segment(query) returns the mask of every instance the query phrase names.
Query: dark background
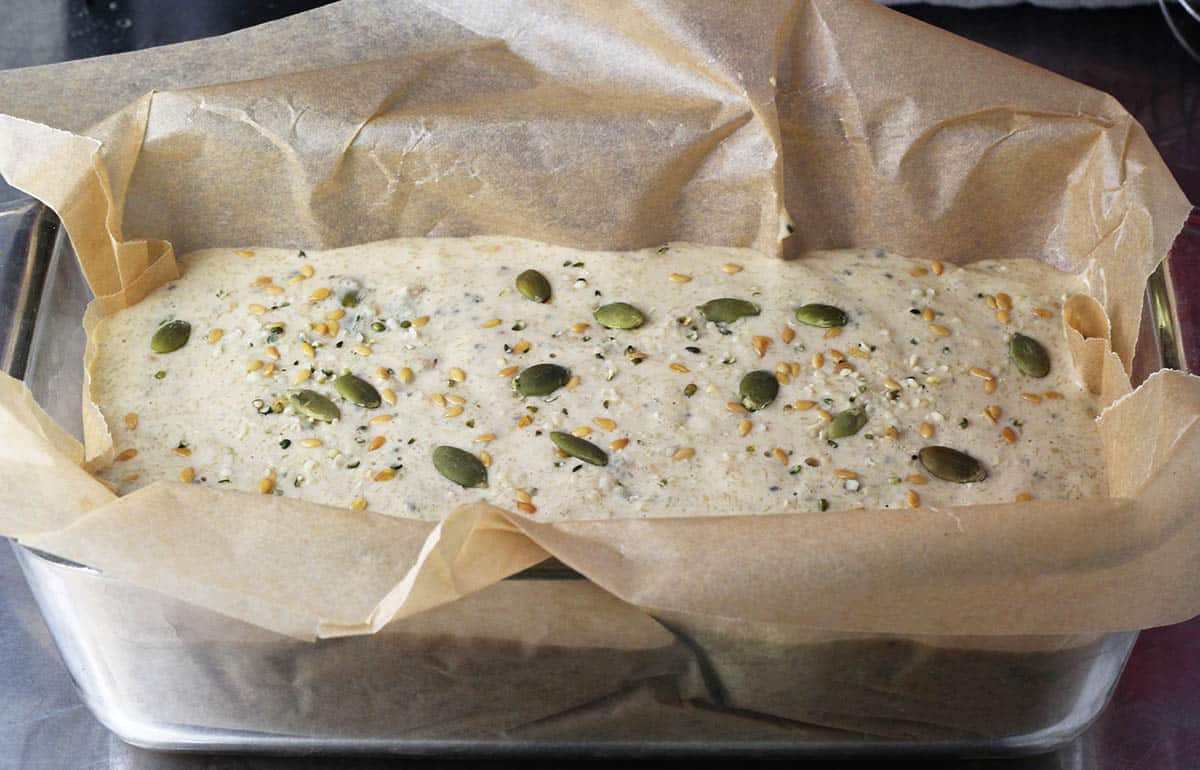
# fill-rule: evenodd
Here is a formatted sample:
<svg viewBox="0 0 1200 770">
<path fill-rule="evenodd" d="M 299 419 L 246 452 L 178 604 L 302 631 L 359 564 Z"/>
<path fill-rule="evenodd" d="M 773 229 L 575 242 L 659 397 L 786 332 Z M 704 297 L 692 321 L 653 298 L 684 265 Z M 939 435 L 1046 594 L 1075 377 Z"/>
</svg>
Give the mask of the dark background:
<svg viewBox="0 0 1200 770">
<path fill-rule="evenodd" d="M 1200 200 L 1200 67 L 1172 36 L 1156 5 L 1120 10 L 1056 11 L 1023 5 L 1001 9 L 965 10 L 919 5 L 901 9 L 912 16 L 1111 93 L 1142 123 L 1193 202 Z M 283 770 L 287 768 L 368 768 L 393 763 L 353 760 L 302 760 L 158 755 L 125 746 L 93 721 L 76 699 L 7 548 L 0 551 L 0 768 L 71 770 L 78 768 L 125 768 L 129 770 Z M 1182 770 L 1200 767 L 1200 621 L 1143 632 L 1110 707 L 1087 734 L 1053 755 L 1009 761 L 972 760 L 882 764 L 893 767 L 1071 770 Z M 21 67 L 127 51 L 227 32 L 326 4 L 300 0 L 91 0 L 0 0 L 0 68 Z M 1194 48 L 1200 49 L 1200 26 L 1176 9 L 1176 18 Z M 4 665 L 15 653 L 36 663 L 15 671 Z M 19 195 L 0 184 L 0 202 Z M 549 766 L 546 762 L 522 762 L 520 767 Z"/>
</svg>

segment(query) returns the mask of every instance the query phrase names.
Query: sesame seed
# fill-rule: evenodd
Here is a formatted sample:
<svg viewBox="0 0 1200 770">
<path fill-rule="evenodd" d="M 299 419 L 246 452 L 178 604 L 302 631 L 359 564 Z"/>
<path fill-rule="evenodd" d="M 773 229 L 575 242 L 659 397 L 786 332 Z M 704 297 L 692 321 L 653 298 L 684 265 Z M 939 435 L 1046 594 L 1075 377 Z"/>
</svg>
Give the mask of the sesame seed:
<svg viewBox="0 0 1200 770">
<path fill-rule="evenodd" d="M 687 373 L 690 371 L 687 366 L 681 363 L 670 363 L 670 368 L 674 371 L 681 373 Z"/>
<path fill-rule="evenodd" d="M 721 268 L 724 273 L 729 274 L 735 274 L 740 272 L 744 269 L 741 265 L 733 263 L 724 263 Z"/>
<path fill-rule="evenodd" d="M 907 483 L 918 485 L 923 485 L 928 483 L 928 479 L 926 476 L 919 474 L 911 474 L 905 478 Z"/>
<path fill-rule="evenodd" d="M 672 455 L 672 460 L 677 461 L 685 460 L 694 457 L 696 449 L 688 447 L 689 448 L 681 448 Z"/>
<path fill-rule="evenodd" d="M 935 324 L 929 324 L 929 330 L 937 336 L 948 336 L 951 334 L 951 330 L 943 325 Z"/>
<path fill-rule="evenodd" d="M 807 411 L 816 406 L 816 402 L 809 400 L 799 400 L 793 403 L 793 408 L 799 411 Z"/>
<path fill-rule="evenodd" d="M 310 296 L 312 301 L 321 301 L 328 298 L 332 293 L 330 289 L 325 286 L 314 291 Z"/>
<path fill-rule="evenodd" d="M 613 441 L 609 444 L 610 449 L 614 451 L 618 451 L 624 448 L 628 445 L 630 440 L 627 438 L 620 438 Z"/>
<path fill-rule="evenodd" d="M 617 423 L 609 418 L 597 417 L 599 418 L 594 418 L 593 422 L 598 426 L 606 430 L 615 430 L 617 427 Z"/>
<path fill-rule="evenodd" d="M 375 436 L 368 444 L 368 451 L 375 451 L 382 447 L 386 441 L 385 436 Z"/>
<path fill-rule="evenodd" d="M 411 325 L 415 328 L 421 328 L 428 324 L 430 317 L 427 315 L 416 318 L 412 320 Z"/>
<path fill-rule="evenodd" d="M 459 416 L 464 412 L 464 408 L 460 406 L 454 406 L 447 409 L 444 416 L 451 418 Z"/>
<path fill-rule="evenodd" d="M 921 503 L 920 497 L 916 491 L 909 489 L 906 494 L 906 501 L 910 508 L 919 508 Z"/>
<path fill-rule="evenodd" d="M 473 440 L 476 443 L 487 443 L 496 440 L 496 435 L 492 433 L 487 433 L 485 434 L 481 434 L 475 437 Z"/>
<path fill-rule="evenodd" d="M 487 321 L 482 324 L 482 328 L 493 328 L 500 325 L 502 322 L 502 320 L 498 318 L 494 318 Z"/>
<path fill-rule="evenodd" d="M 192 451 L 189 447 L 183 446 L 177 446 L 172 449 L 173 453 L 179 456 L 186 457 L 191 456 Z"/>
<path fill-rule="evenodd" d="M 288 284 L 296 284 L 304 281 L 307 278 L 303 275 L 295 275 L 288 279 Z"/>
<path fill-rule="evenodd" d="M 299 440 L 299 444 L 303 447 L 308 448 L 319 448 L 323 446 L 323 441 L 318 438 L 308 438 Z"/>
<path fill-rule="evenodd" d="M 259 482 L 259 488 L 260 494 L 268 494 L 272 492 L 275 486 L 275 481 L 270 478 L 262 478 Z"/>
<path fill-rule="evenodd" d="M 268 276 L 260 276 L 254 280 L 251 284 L 251 288 L 261 288 L 270 285 L 272 282 L 272 278 Z"/>
<path fill-rule="evenodd" d="M 386 388 L 381 391 L 381 395 L 384 400 L 391 405 L 395 405 L 397 401 L 397 396 L 393 390 Z"/>
<path fill-rule="evenodd" d="M 357 497 L 352 500 L 350 506 L 352 510 L 359 511 L 364 511 L 367 507 L 367 501 L 361 497 Z"/>
<path fill-rule="evenodd" d="M 735 413 L 745 413 L 748 411 L 745 406 L 738 402 L 731 401 L 726 403 L 726 410 Z"/>
<path fill-rule="evenodd" d="M 467 377 L 465 371 L 457 367 L 452 367 L 449 371 L 449 380 L 460 383 L 466 381 Z"/>
<path fill-rule="evenodd" d="M 670 281 L 677 283 L 686 283 L 692 280 L 690 276 L 683 274 L 675 273 L 670 274 Z"/>
<path fill-rule="evenodd" d="M 590 324 L 581 322 L 572 324 L 571 331 L 575 333 L 582 333 L 586 331 L 590 328 Z"/>
<path fill-rule="evenodd" d="M 1026 401 L 1034 403 L 1040 403 L 1043 397 L 1040 394 L 1026 392 L 1021 394 L 1021 398 Z"/>
<path fill-rule="evenodd" d="M 206 338 L 209 344 L 215 344 L 224 336 L 224 330 L 220 328 L 212 328 L 209 332 Z"/>
<path fill-rule="evenodd" d="M 248 310 L 251 314 L 258 315 L 262 315 L 267 312 L 267 308 L 262 305 L 253 303 L 248 305 Z"/>
<path fill-rule="evenodd" d="M 1016 432 L 1010 427 L 1005 427 L 1002 431 L 1002 436 L 1005 441 L 1010 444 L 1015 444 L 1018 438 Z"/>
<path fill-rule="evenodd" d="M 824 332 L 823 339 L 831 339 L 839 337 L 842 333 L 842 327 L 831 327 Z"/>
<path fill-rule="evenodd" d="M 525 513 L 530 514 L 536 513 L 537 509 L 533 504 L 524 502 L 519 502 L 515 505 L 519 510 Z"/>
<path fill-rule="evenodd" d="M 858 479 L 858 474 L 853 471 L 845 469 L 838 469 L 834 471 L 834 475 L 838 478 L 844 480 Z"/>
<path fill-rule="evenodd" d="M 919 428 L 919 432 L 922 437 L 926 439 L 929 439 L 933 437 L 935 433 L 935 429 L 933 425 L 927 422 L 922 422 Z"/>
<path fill-rule="evenodd" d="M 794 378 L 799 376 L 801 372 L 801 364 L 798 362 L 790 362 L 789 365 L 790 375 Z"/>
<path fill-rule="evenodd" d="M 942 275 L 944 271 L 944 267 L 943 263 L 937 260 L 931 261 L 931 269 L 934 274 L 938 275 Z"/>
<path fill-rule="evenodd" d="M 369 356 L 372 352 L 370 347 L 366 345 L 359 344 L 351 347 L 351 351 L 356 354 L 362 356 Z"/>
<path fill-rule="evenodd" d="M 125 425 L 128 430 L 136 430 L 138 423 L 138 415 L 133 412 L 125 414 L 124 421 Z"/>
<path fill-rule="evenodd" d="M 180 470 L 178 477 L 181 482 L 186 483 L 191 483 L 195 477 L 195 472 L 193 468 L 189 466 Z"/>
<path fill-rule="evenodd" d="M 752 429 L 752 422 L 749 420 L 743 420 L 739 423 L 738 430 L 740 436 L 746 436 Z"/>
</svg>

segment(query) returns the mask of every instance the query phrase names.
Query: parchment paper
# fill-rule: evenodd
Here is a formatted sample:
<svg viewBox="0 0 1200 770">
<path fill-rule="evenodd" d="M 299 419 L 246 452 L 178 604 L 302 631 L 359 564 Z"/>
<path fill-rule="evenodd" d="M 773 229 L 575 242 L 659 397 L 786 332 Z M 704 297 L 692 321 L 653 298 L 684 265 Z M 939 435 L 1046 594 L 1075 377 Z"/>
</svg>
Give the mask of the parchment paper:
<svg viewBox="0 0 1200 770">
<path fill-rule="evenodd" d="M 785 257 L 820 248 L 871 246 L 958 263 L 987 258 L 1035 257 L 1087 275 L 1093 298 L 1078 313 L 1071 345 L 1083 379 L 1112 404 L 1102 417 L 1111 499 L 934 509 L 546 524 L 483 504 L 452 511 L 437 526 L 273 498 L 162 482 L 116 500 L 81 470 L 83 450 L 39 413 L 19 383 L 0 379 L 0 425 L 10 427 L 0 478 L 0 533 L 146 587 L 297 638 L 357 634 L 465 595 L 552 554 L 625 601 L 649 610 L 845 631 L 936 634 L 1086 633 L 1175 622 L 1200 613 L 1200 473 L 1200 380 L 1159 372 L 1131 394 L 1128 379 L 1146 277 L 1166 252 L 1190 207 L 1140 127 L 1112 98 L 859 0 L 740 3 L 426 2 L 349 1 L 223 38 L 89 61 L 0 74 L 0 173 L 60 213 L 96 296 L 89 319 L 131 304 L 174 275 L 174 252 L 213 246 L 336 247 L 396 236 L 509 234 L 579 247 L 630 248 L 677 240 L 748 246 Z M 89 459 L 104 462 L 108 434 L 85 403 Z M 785 202 L 797 228 L 781 245 Z"/>
</svg>

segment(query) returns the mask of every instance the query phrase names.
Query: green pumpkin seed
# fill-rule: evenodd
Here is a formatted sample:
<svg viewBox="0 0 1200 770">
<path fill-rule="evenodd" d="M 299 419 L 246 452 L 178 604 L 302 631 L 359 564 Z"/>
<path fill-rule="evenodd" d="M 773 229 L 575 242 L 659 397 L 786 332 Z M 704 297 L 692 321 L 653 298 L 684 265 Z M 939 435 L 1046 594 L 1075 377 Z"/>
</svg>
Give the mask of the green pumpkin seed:
<svg viewBox="0 0 1200 770">
<path fill-rule="evenodd" d="M 513 386 L 517 393 L 524 397 L 549 395 L 559 388 L 564 386 L 570 380 L 570 372 L 565 368 L 556 364 L 543 363 L 530 366 L 517 375 L 513 382 Z"/>
<path fill-rule="evenodd" d="M 528 269 L 519 274 L 516 279 L 516 288 L 526 298 L 537 303 L 544 303 L 550 299 L 551 289 L 549 282 L 543 274 L 536 270 Z"/>
<path fill-rule="evenodd" d="M 334 389 L 347 400 L 359 406 L 371 409 L 379 407 L 381 402 L 380 394 L 371 384 L 351 374 L 347 373 L 338 377 L 334 382 Z"/>
<path fill-rule="evenodd" d="M 174 320 L 163 324 L 158 328 L 152 337 L 150 344 L 152 350 L 156 353 L 164 354 L 172 352 L 181 348 L 189 341 L 191 327 L 190 323 L 180 320 Z"/>
<path fill-rule="evenodd" d="M 1017 368 L 1025 375 L 1036 378 L 1046 377 L 1050 370 L 1050 357 L 1048 351 L 1037 341 L 1030 337 L 1019 333 L 1014 335 L 1010 341 L 1009 348 L 1010 355 Z"/>
<path fill-rule="evenodd" d="M 448 480 L 465 488 L 487 487 L 487 470 L 479 459 L 469 452 L 450 446 L 443 445 L 435 448 L 432 455 L 433 464 L 436 470 Z"/>
<path fill-rule="evenodd" d="M 745 300 L 734 298 L 721 298 L 708 301 L 697 308 L 706 321 L 717 323 L 731 323 L 748 316 L 758 316 L 762 309 L 756 304 Z"/>
<path fill-rule="evenodd" d="M 357 290 L 348 290 L 340 296 L 340 304 L 344 307 L 353 308 L 357 307 L 360 301 L 360 296 Z"/>
<path fill-rule="evenodd" d="M 558 449 L 571 456 L 593 465 L 604 466 L 608 465 L 608 455 L 601 448 L 590 442 L 568 433 L 555 431 L 550 433 L 550 438 Z"/>
<path fill-rule="evenodd" d="M 795 315 L 796 320 L 803 324 L 820 328 L 843 327 L 848 323 L 848 316 L 843 310 L 831 305 L 816 303 L 810 303 L 797 308 Z"/>
<path fill-rule="evenodd" d="M 987 477 L 986 471 L 976 459 L 962 452 L 943 446 L 928 446 L 919 450 L 918 456 L 921 466 L 932 475 L 940 479 L 956 483 L 970 483 L 982 481 Z"/>
<path fill-rule="evenodd" d="M 327 422 L 331 422 L 341 416 L 339 407 L 324 396 L 312 390 L 299 390 L 289 395 L 289 401 L 296 411 L 313 420 Z"/>
<path fill-rule="evenodd" d="M 623 302 L 616 302 L 601 306 L 594 311 L 594 319 L 606 328 L 627 330 L 639 328 L 646 320 L 644 314 L 634 306 Z"/>
<path fill-rule="evenodd" d="M 868 421 L 866 410 L 862 407 L 854 407 L 835 414 L 827 430 L 827 434 L 830 439 L 837 439 L 855 435 L 865 426 Z"/>
<path fill-rule="evenodd" d="M 774 374 L 764 370 L 757 370 L 747 373 L 742 379 L 739 386 L 739 395 L 742 405 L 751 412 L 766 408 L 777 396 L 779 389 L 779 383 Z"/>
</svg>

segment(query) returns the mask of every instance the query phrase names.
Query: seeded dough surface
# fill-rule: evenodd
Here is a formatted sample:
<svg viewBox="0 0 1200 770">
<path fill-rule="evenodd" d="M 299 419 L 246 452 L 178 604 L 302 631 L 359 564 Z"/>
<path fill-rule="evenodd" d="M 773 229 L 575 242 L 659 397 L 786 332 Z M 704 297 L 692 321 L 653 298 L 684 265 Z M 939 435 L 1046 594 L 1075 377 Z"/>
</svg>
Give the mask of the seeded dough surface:
<svg viewBox="0 0 1200 770">
<path fill-rule="evenodd" d="M 405 239 L 319 253 L 269 249 L 199 251 L 181 258 L 181 278 L 98 325 L 92 393 L 112 432 L 118 459 L 103 475 L 123 494 L 164 478 L 434 520 L 460 504 L 482 499 L 547 520 L 737 514 L 1008 502 L 1020 497 L 1073 498 L 1104 494 L 1102 454 L 1093 422 L 1097 406 L 1071 369 L 1061 325 L 1063 300 L 1084 288 L 1080 280 L 1031 261 L 984 262 L 963 268 L 865 250 L 816 253 L 788 263 L 749 251 L 680 244 L 630 253 L 584 252 L 509 238 Z M 984 481 L 960 485 L 931 477 L 915 455 L 934 443 L 967 452 L 987 470 Z M 430 458 L 439 444 L 462 448 L 487 464 L 487 488 L 461 488 L 438 473 Z M 539 362 L 567 367 L 573 380 L 547 397 L 518 397 L 512 387 L 514 374 Z M 1008 357 L 1008 340 L 1016 331 L 1037 339 L 1050 353 L 1051 371 L 1044 379 L 1025 376 Z M 763 410 L 747 412 L 739 405 L 739 381 L 752 370 L 770 371 L 781 382 L 777 398 Z M 753 302 L 762 312 L 724 325 L 705 321 L 696 307 L 722 296 Z M 305 387 L 337 403 L 341 418 L 316 423 L 297 413 L 287 397 Z M 574 432 L 607 453 L 606 467 L 559 455 L 549 433 Z M 638 329 L 605 329 L 592 316 L 597 306 L 629 302 L 648 319 Z M 834 305 L 848 314 L 846 326 L 831 330 L 797 323 L 794 310 L 807 302 Z M 347 370 L 381 393 L 380 406 L 367 409 L 344 400 L 332 380 Z M 188 344 L 169 354 L 152 353 L 149 341 L 160 323 L 183 319 L 192 326 Z M 514 288 L 515 277 L 529 268 L 542 272 L 553 290 L 548 303 L 531 302 Z M 865 410 L 866 422 L 856 435 L 830 440 L 828 418 L 853 407 Z"/>
</svg>

